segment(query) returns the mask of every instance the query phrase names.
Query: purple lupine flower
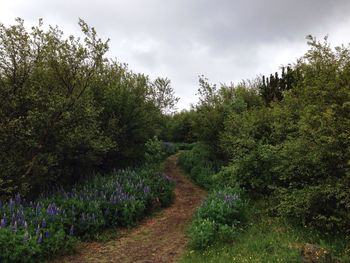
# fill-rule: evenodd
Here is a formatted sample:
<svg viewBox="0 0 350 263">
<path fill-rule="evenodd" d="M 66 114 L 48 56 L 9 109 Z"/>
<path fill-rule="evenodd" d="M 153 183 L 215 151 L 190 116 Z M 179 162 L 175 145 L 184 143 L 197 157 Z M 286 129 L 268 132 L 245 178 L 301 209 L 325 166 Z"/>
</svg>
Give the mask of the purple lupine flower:
<svg viewBox="0 0 350 263">
<path fill-rule="evenodd" d="M 151 188 L 149 186 L 145 186 L 143 190 L 144 194 L 149 194 L 151 192 Z"/>
<path fill-rule="evenodd" d="M 42 227 L 45 228 L 46 228 L 47 224 L 46 220 L 44 218 L 42 222 Z"/>
<path fill-rule="evenodd" d="M 59 212 L 59 208 L 54 204 L 50 204 L 46 210 L 47 214 L 50 216 L 54 216 L 58 214 Z"/>
<path fill-rule="evenodd" d="M 12 227 L 12 231 L 15 232 L 17 232 L 17 221 L 15 221 Z"/>
<path fill-rule="evenodd" d="M 49 238 L 49 231 L 45 231 L 44 235 L 46 239 Z"/>
<path fill-rule="evenodd" d="M 21 198 L 19 194 L 18 193 L 15 197 L 15 200 L 16 204 L 21 204 Z"/>
<path fill-rule="evenodd" d="M 5 228 L 6 226 L 6 218 L 5 217 L 1 219 L 0 224 L 0 228 Z"/>
</svg>

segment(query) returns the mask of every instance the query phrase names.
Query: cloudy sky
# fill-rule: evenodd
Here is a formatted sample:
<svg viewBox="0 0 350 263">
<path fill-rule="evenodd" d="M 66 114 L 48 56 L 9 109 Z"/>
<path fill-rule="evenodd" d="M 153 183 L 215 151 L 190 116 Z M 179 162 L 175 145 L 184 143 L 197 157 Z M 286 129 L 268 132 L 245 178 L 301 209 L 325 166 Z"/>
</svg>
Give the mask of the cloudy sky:
<svg viewBox="0 0 350 263">
<path fill-rule="evenodd" d="M 0 0 L 0 22 L 7 25 L 13 24 L 16 17 L 24 18 L 27 25 L 36 24 L 39 18 L 43 18 L 45 24 L 57 25 L 67 34 L 78 34 L 79 28 L 77 22 L 80 17 L 90 25 L 95 27 L 101 38 L 110 38 L 110 49 L 108 56 L 129 64 L 131 70 L 148 74 L 152 79 L 158 76 L 171 78 L 173 88 L 181 99 L 178 105 L 180 109 L 187 108 L 196 101 L 196 94 L 198 87 L 198 75 L 204 75 L 213 83 L 236 83 L 241 80 L 252 78 L 261 73 L 268 74 L 277 70 L 281 65 L 293 62 L 307 50 L 305 36 L 311 34 L 321 39 L 327 34 L 332 45 L 346 44 L 350 42 L 350 0 L 190 0 L 55 0 Z"/>
</svg>

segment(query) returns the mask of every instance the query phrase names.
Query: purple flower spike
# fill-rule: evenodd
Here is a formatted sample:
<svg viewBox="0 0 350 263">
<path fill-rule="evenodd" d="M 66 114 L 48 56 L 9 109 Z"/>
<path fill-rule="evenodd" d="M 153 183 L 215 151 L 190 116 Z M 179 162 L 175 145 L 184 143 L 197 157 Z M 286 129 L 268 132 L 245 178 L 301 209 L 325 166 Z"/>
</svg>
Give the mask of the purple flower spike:
<svg viewBox="0 0 350 263">
<path fill-rule="evenodd" d="M 145 186 L 143 190 L 144 192 L 144 194 L 149 194 L 151 192 L 151 188 L 149 186 Z"/>
<path fill-rule="evenodd" d="M 2 218 L 0 222 L 0 228 L 5 228 L 6 226 L 6 218 Z"/>
<path fill-rule="evenodd" d="M 19 194 L 18 193 L 15 197 L 15 201 L 17 204 L 21 204 L 21 198 Z"/>
<path fill-rule="evenodd" d="M 17 232 L 17 221 L 15 221 L 12 227 L 12 231 L 15 232 Z"/>
<path fill-rule="evenodd" d="M 45 219 L 43 219 L 42 223 L 42 227 L 45 228 L 46 228 L 47 224 Z"/>
</svg>

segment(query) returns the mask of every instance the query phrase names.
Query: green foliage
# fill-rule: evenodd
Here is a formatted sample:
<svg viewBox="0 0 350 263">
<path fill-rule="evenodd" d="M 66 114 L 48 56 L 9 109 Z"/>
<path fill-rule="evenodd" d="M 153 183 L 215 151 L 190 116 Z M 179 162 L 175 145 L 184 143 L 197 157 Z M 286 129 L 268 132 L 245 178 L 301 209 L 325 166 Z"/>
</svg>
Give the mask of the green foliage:
<svg viewBox="0 0 350 263">
<path fill-rule="evenodd" d="M 145 159 L 146 163 L 149 163 L 159 165 L 161 162 L 163 158 L 163 150 L 161 141 L 159 141 L 157 137 L 154 137 L 154 138 L 147 141 L 145 145 L 146 149 L 145 155 Z"/>
<path fill-rule="evenodd" d="M 176 145 L 178 149 L 184 151 L 182 150 L 186 150 L 189 151 L 193 149 L 196 144 L 197 143 L 176 143 Z"/>
<path fill-rule="evenodd" d="M 349 191 L 350 183 L 349 161 L 350 157 L 350 103 L 350 47 L 343 46 L 332 49 L 326 40 L 321 43 L 309 37 L 310 50 L 280 77 L 276 74 L 268 79 L 264 78 L 233 87 L 209 85 L 203 78 L 200 84 L 200 101 L 195 109 L 191 134 L 195 134 L 202 143 L 200 151 L 192 150 L 181 154 L 180 163 L 193 177 L 203 185 L 207 185 L 205 179 L 210 178 L 209 188 L 219 189 L 229 186 L 244 189 L 255 202 L 262 199 L 270 205 L 265 209 L 270 213 L 260 214 L 253 222 L 249 221 L 252 225 L 234 239 L 234 246 L 215 245 L 204 251 L 189 252 L 183 262 L 296 262 L 299 258 L 300 248 L 296 244 L 305 243 L 319 244 L 326 247 L 345 262 L 349 261 L 350 197 Z M 205 247 L 221 239 L 218 228 L 212 218 L 201 221 L 194 221 L 192 228 L 193 248 Z M 211 167 L 219 167 L 217 159 L 224 160 L 220 169 L 209 171 L 205 169 L 207 160 L 212 160 Z M 213 212 L 213 218 L 222 214 Z"/>
<path fill-rule="evenodd" d="M 212 192 L 198 209 L 195 214 L 194 219 L 190 228 L 190 247 L 197 249 L 204 249 L 216 242 L 225 242 L 232 241 L 234 235 L 238 233 L 240 227 L 246 220 L 245 209 L 246 211 L 246 202 L 241 199 L 238 189 L 229 188 L 225 188 L 222 190 Z"/>
<path fill-rule="evenodd" d="M 321 235 L 311 231 L 307 228 L 303 227 L 297 228 L 287 222 L 282 218 L 271 216 L 265 210 L 270 206 L 270 202 L 266 200 L 262 200 L 258 202 L 251 202 L 246 211 L 247 219 L 244 230 L 234 235 L 234 239 L 232 243 L 218 243 L 214 244 L 205 250 L 193 250 L 189 247 L 180 262 L 202 263 L 211 262 L 235 262 L 239 263 L 244 262 L 288 262 L 292 263 L 300 261 L 300 257 L 302 246 L 307 243 L 312 244 L 317 244 L 331 252 L 333 259 L 342 262 L 348 262 L 350 258 L 349 242 L 342 237 L 336 236 L 331 239 L 325 239 Z"/>
<path fill-rule="evenodd" d="M 350 228 L 350 202 L 348 189 L 350 182 L 349 169 L 350 151 L 349 128 L 350 124 L 349 105 L 350 98 L 349 81 L 350 49 L 344 46 L 332 50 L 327 42 L 321 43 L 310 37 L 309 41 L 310 49 L 289 71 L 289 88 L 284 87 L 287 76 L 283 79 L 275 78 L 276 83 L 269 83 L 271 89 L 278 87 L 276 100 L 262 97 L 266 101 L 266 106 L 246 95 L 255 93 L 245 87 L 234 89 L 227 87 L 221 87 L 226 90 L 223 94 L 233 94 L 230 100 L 225 101 L 216 89 L 207 85 L 201 103 L 197 108 L 201 120 L 207 119 L 208 123 L 214 123 L 216 130 L 205 130 L 203 134 L 209 150 L 208 155 L 213 155 L 213 151 L 219 156 L 229 160 L 228 164 L 212 177 L 214 186 L 238 186 L 245 189 L 254 197 L 272 196 L 275 201 L 275 206 L 271 207 L 271 211 L 289 218 L 293 221 L 301 223 L 331 234 L 336 231 L 346 233 Z M 252 90 L 261 88 L 261 84 L 251 85 Z M 216 121 L 210 117 L 215 112 Z M 202 125 L 206 128 L 205 120 Z"/>
<path fill-rule="evenodd" d="M 161 109 L 157 108 L 151 95 L 152 88 L 148 77 L 144 75 L 131 72 L 126 65 L 115 62 L 106 62 L 98 78 L 92 88 L 95 99 L 95 104 L 103 109 L 100 114 L 100 124 L 105 135 L 112 140 L 115 147 L 106 154 L 103 161 L 103 167 L 107 169 L 112 169 L 116 166 L 128 166 L 137 163 L 142 164 L 145 150 L 145 143 L 150 139 L 159 134 L 162 128 L 163 118 L 161 114 Z"/>
<path fill-rule="evenodd" d="M 229 243 L 228 244 L 222 243 L 216 244 L 203 251 L 191 251 L 187 252 L 180 262 L 235 262 L 239 263 L 244 262 L 291 262 L 300 262 L 300 249 L 297 244 L 301 240 L 298 236 L 299 233 L 295 233 L 291 228 L 275 219 L 272 219 L 260 214 L 258 217 L 256 211 L 249 212 L 249 218 L 246 229 L 235 235 L 233 244 Z"/>
<path fill-rule="evenodd" d="M 163 140 L 162 145 L 162 150 L 165 156 L 169 156 L 174 154 L 177 153 L 178 149 L 178 145 L 174 143 L 170 142 L 164 142 Z"/>
<path fill-rule="evenodd" d="M 350 50 L 344 47 L 338 48 L 334 52 L 326 42 L 322 43 L 310 38 L 311 48 L 297 66 L 304 77 L 297 84 L 294 93 L 287 95 L 291 97 L 286 100 L 282 107 L 289 119 L 293 121 L 291 125 L 294 129 L 281 144 L 278 151 L 278 160 L 273 168 L 278 175 L 281 183 L 277 184 L 277 198 L 281 201 L 277 208 L 278 212 L 291 218 L 297 219 L 306 224 L 330 233 L 333 231 L 348 232 L 350 225 L 349 216 L 350 212 L 348 187 L 350 183 L 349 163 L 350 157 L 350 143 L 349 128 L 350 122 L 348 105 L 350 100 L 349 80 Z M 297 118 L 290 110 L 298 103 Z"/>
<path fill-rule="evenodd" d="M 179 164 L 185 171 L 189 173 L 190 177 L 199 185 L 207 189 L 211 188 L 212 182 L 212 176 L 218 168 L 217 167 L 217 163 L 211 159 L 210 154 L 209 147 L 204 144 L 197 143 L 190 151 L 185 151 L 180 153 L 179 160 Z"/>
<path fill-rule="evenodd" d="M 166 126 L 163 132 L 164 132 L 163 136 L 166 140 L 171 141 L 178 143 L 193 143 L 196 139 L 196 134 L 194 134 L 194 129 L 196 113 L 193 109 L 188 111 L 184 110 L 167 117 L 165 121 Z"/>
<path fill-rule="evenodd" d="M 179 99 L 179 98 L 175 97 L 174 91 L 171 86 L 171 82 L 169 79 L 165 78 L 157 78 L 151 85 L 151 95 L 154 102 L 157 108 L 161 109 L 162 112 L 168 114 L 173 112 L 177 103 Z"/>
<path fill-rule="evenodd" d="M 96 176 L 84 182 L 78 184 L 68 191 L 61 189 L 38 199 L 36 202 L 27 202 L 18 196 L 7 203 L 0 205 L 1 220 L 0 225 L 0 256 L 1 262 L 35 262 L 49 259 L 58 254 L 73 250 L 76 240 L 84 240 L 96 237 L 103 230 L 112 226 L 132 226 L 158 206 L 158 202 L 162 207 L 169 206 L 173 199 L 174 182 L 152 166 L 147 166 L 134 170 L 126 170 L 116 171 L 106 176 Z"/>
<path fill-rule="evenodd" d="M 0 198 L 5 199 L 17 193 L 33 197 L 49 184 L 71 184 L 96 171 L 104 170 L 109 171 L 116 167 L 126 166 L 136 163 L 143 163 L 145 144 L 148 140 L 161 133 L 163 118 L 162 111 L 171 109 L 177 101 L 167 80 L 157 79 L 154 83 L 145 75 L 132 73 L 127 66 L 105 58 L 109 43 L 98 38 L 95 30 L 80 19 L 79 23 L 83 37 L 70 36 L 66 37 L 58 27 L 50 27 L 46 31 L 41 20 L 38 25 L 27 31 L 23 20 L 17 18 L 17 24 L 12 26 L 0 25 L 0 179 Z"/>
<path fill-rule="evenodd" d="M 247 110 L 252 110 L 263 106 L 263 102 L 259 95 L 257 89 L 249 88 L 249 84 L 255 86 L 257 81 L 251 82 L 243 82 L 236 86 L 230 85 L 231 86 L 222 85 L 219 89 L 214 85 L 209 84 L 207 80 L 203 78 L 200 78 L 200 87 L 199 92 L 200 96 L 200 101 L 196 106 L 196 114 L 194 128 L 194 133 L 198 139 L 210 147 L 210 151 L 216 155 L 220 159 L 228 159 L 224 152 L 220 146 L 220 141 L 221 133 L 225 126 L 224 125 L 226 118 L 232 113 L 241 113 Z"/>
</svg>

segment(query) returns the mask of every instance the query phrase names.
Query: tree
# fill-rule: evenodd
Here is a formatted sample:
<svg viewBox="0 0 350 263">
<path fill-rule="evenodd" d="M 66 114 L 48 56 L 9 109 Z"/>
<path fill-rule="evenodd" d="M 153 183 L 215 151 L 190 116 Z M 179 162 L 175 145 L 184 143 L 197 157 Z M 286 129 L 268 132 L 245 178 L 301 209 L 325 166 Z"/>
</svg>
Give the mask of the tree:
<svg viewBox="0 0 350 263">
<path fill-rule="evenodd" d="M 155 81 L 151 83 L 152 90 L 151 91 L 151 98 L 154 102 L 157 107 L 165 114 L 173 113 L 176 109 L 176 105 L 179 99 L 179 98 L 175 96 L 175 92 L 171 86 L 171 82 L 170 80 L 166 78 L 162 78 L 158 77 Z"/>
</svg>

